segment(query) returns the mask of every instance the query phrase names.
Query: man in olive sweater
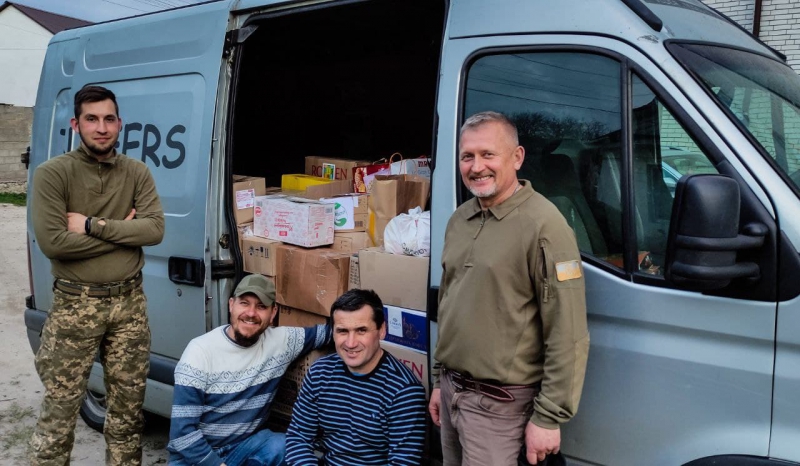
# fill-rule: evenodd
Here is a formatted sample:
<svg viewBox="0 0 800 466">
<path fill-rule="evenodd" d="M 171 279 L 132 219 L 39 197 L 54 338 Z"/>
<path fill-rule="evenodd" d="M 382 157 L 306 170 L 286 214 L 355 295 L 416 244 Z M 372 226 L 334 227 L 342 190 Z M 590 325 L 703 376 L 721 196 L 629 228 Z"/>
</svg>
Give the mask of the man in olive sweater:
<svg viewBox="0 0 800 466">
<path fill-rule="evenodd" d="M 93 362 L 99 347 L 107 394 L 107 412 L 104 429 L 107 446 L 107 465 L 141 465 L 142 406 L 149 363 L 150 332 L 145 299 L 142 288 L 143 246 L 160 244 L 164 233 L 164 216 L 152 176 L 144 164 L 116 152 L 115 147 L 121 127 L 115 95 L 104 87 L 86 86 L 75 94 L 75 115 L 70 124 L 82 141 L 80 148 L 40 164 L 33 176 L 31 210 L 34 232 L 40 249 L 50 260 L 54 279 L 53 302 L 41 336 L 41 345 L 35 357 L 36 368 L 45 388 L 45 395 L 30 447 L 31 465 L 68 465 L 74 438 L 74 428 Z"/>
</svg>

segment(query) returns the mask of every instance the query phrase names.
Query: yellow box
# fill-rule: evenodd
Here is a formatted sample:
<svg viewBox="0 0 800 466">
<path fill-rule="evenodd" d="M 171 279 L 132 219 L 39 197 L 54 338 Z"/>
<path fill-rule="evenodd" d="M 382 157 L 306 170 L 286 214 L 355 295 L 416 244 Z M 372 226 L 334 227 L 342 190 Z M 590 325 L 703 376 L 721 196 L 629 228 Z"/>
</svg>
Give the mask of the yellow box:
<svg viewBox="0 0 800 466">
<path fill-rule="evenodd" d="M 321 185 L 331 183 L 333 180 L 323 178 L 315 176 L 302 174 L 282 174 L 281 190 L 285 191 L 289 190 L 294 191 L 302 191 L 311 186 Z"/>
</svg>

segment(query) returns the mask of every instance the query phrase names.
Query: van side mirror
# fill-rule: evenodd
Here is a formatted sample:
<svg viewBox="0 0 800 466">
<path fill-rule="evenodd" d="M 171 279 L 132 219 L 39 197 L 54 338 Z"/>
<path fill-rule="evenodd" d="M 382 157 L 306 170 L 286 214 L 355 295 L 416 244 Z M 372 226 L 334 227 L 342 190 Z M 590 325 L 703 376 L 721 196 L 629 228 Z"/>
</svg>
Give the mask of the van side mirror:
<svg viewBox="0 0 800 466">
<path fill-rule="evenodd" d="M 755 282 L 761 278 L 758 264 L 750 262 L 736 262 L 737 250 L 762 247 L 769 229 L 761 223 L 746 224 L 740 231 L 740 193 L 737 181 L 722 175 L 692 175 L 682 177 L 677 183 L 669 231 L 665 264 L 665 278 L 679 288 L 697 290 L 711 290 L 725 288 L 734 279 L 744 279 Z"/>
</svg>

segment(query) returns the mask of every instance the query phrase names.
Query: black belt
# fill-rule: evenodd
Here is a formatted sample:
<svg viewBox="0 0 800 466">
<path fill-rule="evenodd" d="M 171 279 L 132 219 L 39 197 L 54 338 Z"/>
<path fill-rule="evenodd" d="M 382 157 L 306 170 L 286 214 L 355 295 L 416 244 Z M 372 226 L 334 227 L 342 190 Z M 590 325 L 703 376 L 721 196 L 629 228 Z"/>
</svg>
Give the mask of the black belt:
<svg viewBox="0 0 800 466">
<path fill-rule="evenodd" d="M 469 390 L 489 397 L 501 401 L 510 402 L 515 400 L 514 395 L 508 390 L 528 388 L 531 388 L 539 384 L 523 385 L 504 385 L 492 383 L 473 378 L 446 368 L 446 373 L 450 374 L 451 380 L 457 391 Z"/>
<path fill-rule="evenodd" d="M 83 285 L 67 281 L 60 279 L 56 279 L 54 286 L 58 290 L 71 295 L 82 295 L 85 291 L 89 297 L 110 297 L 128 294 L 141 284 L 143 279 L 140 272 L 134 278 L 114 285 L 101 286 L 91 285 Z"/>
</svg>

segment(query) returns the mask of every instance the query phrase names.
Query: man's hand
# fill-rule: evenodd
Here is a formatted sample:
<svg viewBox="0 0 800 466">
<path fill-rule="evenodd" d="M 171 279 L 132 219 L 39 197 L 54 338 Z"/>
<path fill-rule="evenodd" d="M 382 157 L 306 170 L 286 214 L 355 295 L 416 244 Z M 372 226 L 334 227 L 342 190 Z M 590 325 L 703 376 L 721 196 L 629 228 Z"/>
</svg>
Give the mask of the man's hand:
<svg viewBox="0 0 800 466">
<path fill-rule="evenodd" d="M 552 453 L 558 453 L 560 449 L 560 428 L 552 429 L 546 429 L 538 426 L 529 421 L 525 431 L 525 441 L 527 453 L 527 459 L 530 464 L 534 465 L 544 460 L 546 455 Z"/>
<path fill-rule="evenodd" d="M 440 412 L 441 402 L 441 392 L 439 388 L 435 388 L 431 391 L 431 395 L 428 409 L 433 421 L 436 426 L 441 426 Z"/>
<path fill-rule="evenodd" d="M 135 217 L 136 211 L 136 210 L 134 207 L 129 214 L 124 218 L 125 221 L 130 220 L 131 220 Z"/>
<path fill-rule="evenodd" d="M 88 217 L 84 215 L 79 213 L 71 212 L 67 212 L 68 227 L 68 231 L 79 234 L 86 234 L 85 222 Z"/>
</svg>

